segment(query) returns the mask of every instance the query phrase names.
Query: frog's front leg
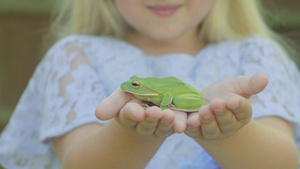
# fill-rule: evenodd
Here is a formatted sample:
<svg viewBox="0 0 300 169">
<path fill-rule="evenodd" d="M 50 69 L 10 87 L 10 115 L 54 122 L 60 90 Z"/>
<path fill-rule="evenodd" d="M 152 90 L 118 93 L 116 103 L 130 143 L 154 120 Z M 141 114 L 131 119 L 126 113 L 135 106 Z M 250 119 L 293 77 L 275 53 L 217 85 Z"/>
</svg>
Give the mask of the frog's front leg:
<svg viewBox="0 0 300 169">
<path fill-rule="evenodd" d="M 188 112 L 192 112 L 197 111 L 204 105 L 206 105 L 206 103 L 202 100 L 202 96 L 201 95 L 191 94 L 181 94 L 183 95 L 179 95 L 175 97 L 174 97 L 172 102 L 174 107 L 170 109 L 184 111 Z"/>
<path fill-rule="evenodd" d="M 164 95 L 163 93 L 162 99 L 160 105 L 161 110 L 163 110 L 169 108 L 169 105 L 172 104 L 172 98 L 173 98 L 171 94 L 169 93 L 165 93 Z"/>
</svg>

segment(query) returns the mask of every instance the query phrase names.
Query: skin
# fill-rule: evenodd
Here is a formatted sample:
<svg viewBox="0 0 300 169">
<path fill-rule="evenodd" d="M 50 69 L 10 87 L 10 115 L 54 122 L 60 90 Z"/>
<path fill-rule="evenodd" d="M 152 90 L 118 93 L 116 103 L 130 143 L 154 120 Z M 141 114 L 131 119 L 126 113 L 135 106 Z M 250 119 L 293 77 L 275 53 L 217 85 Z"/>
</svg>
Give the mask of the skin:
<svg viewBox="0 0 300 169">
<path fill-rule="evenodd" d="M 123 38 L 130 43 L 142 49 L 146 53 L 153 56 L 158 56 L 171 53 L 187 53 L 193 55 L 197 54 L 201 48 L 205 45 L 203 41 L 198 38 L 199 26 L 198 26 L 204 19 L 213 4 L 214 0 L 164 0 L 160 1 L 156 0 L 127 0 L 129 1 L 116 0 L 115 2 L 120 14 L 129 25 L 133 26 L 133 31 L 127 33 Z M 166 18 L 162 18 L 155 15 L 147 8 L 148 6 L 169 5 L 183 5 L 173 16 Z"/>
<path fill-rule="evenodd" d="M 203 98 L 208 104 L 195 113 L 187 113 L 168 109 L 162 110 L 155 106 L 144 109 L 140 101 L 128 93 L 118 89 L 102 102 L 98 106 L 95 113 L 96 117 L 101 120 L 111 119 L 106 125 L 92 124 L 81 126 L 61 136 L 52 139 L 57 154 L 61 161 L 63 168 L 108 168 L 144 168 L 168 136 L 174 133 L 184 133 L 192 138 L 210 154 L 223 169 L 233 169 L 262 168 L 266 169 L 297 168 L 298 154 L 296 146 L 293 140 L 293 125 L 285 120 L 275 117 L 268 117 L 257 119 L 251 119 L 252 111 L 249 97 L 262 91 L 268 83 L 268 78 L 262 74 L 256 74 L 252 76 L 239 76 L 221 80 L 202 90 Z M 213 0 L 125 0 L 115 0 L 117 7 L 125 21 L 133 27 L 133 31 L 126 34 L 123 39 L 141 48 L 149 55 L 157 56 L 169 53 L 187 53 L 192 55 L 198 52 L 206 44 L 196 35 L 199 27 L 213 3 Z M 170 3 L 184 4 L 176 14 L 168 18 L 161 18 L 154 15 L 146 9 L 144 5 L 160 5 Z"/>
</svg>

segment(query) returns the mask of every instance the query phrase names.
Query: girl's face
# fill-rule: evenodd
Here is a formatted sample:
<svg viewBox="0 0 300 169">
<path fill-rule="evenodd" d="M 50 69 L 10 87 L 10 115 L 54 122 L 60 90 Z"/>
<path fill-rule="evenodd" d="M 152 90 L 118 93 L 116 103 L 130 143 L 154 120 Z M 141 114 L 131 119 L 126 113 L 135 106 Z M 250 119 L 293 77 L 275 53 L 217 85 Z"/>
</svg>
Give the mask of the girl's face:
<svg viewBox="0 0 300 169">
<path fill-rule="evenodd" d="M 202 22 L 214 3 L 214 0 L 115 0 L 116 5 L 120 14 L 127 23 L 134 29 L 136 33 L 140 33 L 156 40 L 162 41 L 175 39 L 187 33 L 197 29 L 197 26 L 202 23 Z"/>
</svg>

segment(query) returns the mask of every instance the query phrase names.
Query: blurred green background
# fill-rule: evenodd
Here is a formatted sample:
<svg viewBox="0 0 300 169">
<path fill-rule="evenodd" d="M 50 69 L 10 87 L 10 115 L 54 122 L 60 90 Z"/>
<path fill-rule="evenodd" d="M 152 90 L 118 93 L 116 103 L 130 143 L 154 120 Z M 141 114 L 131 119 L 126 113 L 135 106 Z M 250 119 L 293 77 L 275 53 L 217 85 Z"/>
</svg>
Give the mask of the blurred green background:
<svg viewBox="0 0 300 169">
<path fill-rule="evenodd" d="M 42 47 L 43 37 L 48 30 L 49 24 L 49 13 L 54 0 L 0 0 L 0 133 L 1 133 L 8 121 L 11 114 L 30 78 L 36 66 L 46 51 Z M 269 0 L 264 2 L 263 0 L 265 17 L 267 21 L 273 29 L 285 36 L 290 38 L 296 42 L 296 48 L 300 46 L 300 0 Z"/>
</svg>

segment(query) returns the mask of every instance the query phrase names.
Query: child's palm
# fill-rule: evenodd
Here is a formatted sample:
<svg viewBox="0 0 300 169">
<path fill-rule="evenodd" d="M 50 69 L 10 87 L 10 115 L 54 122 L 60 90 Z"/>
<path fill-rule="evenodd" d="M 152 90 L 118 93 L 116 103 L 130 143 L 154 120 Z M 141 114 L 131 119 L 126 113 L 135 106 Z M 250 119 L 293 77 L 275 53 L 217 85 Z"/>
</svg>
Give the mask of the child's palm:
<svg viewBox="0 0 300 169">
<path fill-rule="evenodd" d="M 110 96 L 105 100 L 97 107 L 96 114 L 97 118 L 101 120 L 108 120 L 113 118 L 126 130 L 131 134 L 135 136 L 148 139 L 165 138 L 175 132 L 180 133 L 184 132 L 186 125 L 187 114 L 183 112 L 174 112 L 169 109 L 163 111 L 159 108 L 155 106 L 145 109 L 141 106 L 142 104 L 141 100 L 136 99 L 130 94 L 118 89 Z"/>
<path fill-rule="evenodd" d="M 201 107 L 200 111 L 196 113 L 191 113 L 188 118 L 187 123 L 188 127 L 185 133 L 191 137 L 212 140 L 225 138 L 233 134 L 251 120 L 252 112 L 252 108 L 249 99 L 250 96 L 256 94 L 260 92 L 264 89 L 268 82 L 268 80 L 266 76 L 262 74 L 256 74 L 252 76 L 242 76 L 224 79 L 213 84 L 203 90 L 203 94 L 204 98 L 209 104 L 206 106 Z"/>
</svg>

